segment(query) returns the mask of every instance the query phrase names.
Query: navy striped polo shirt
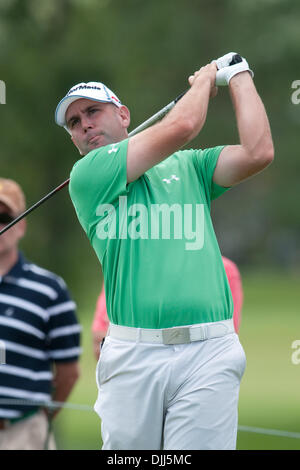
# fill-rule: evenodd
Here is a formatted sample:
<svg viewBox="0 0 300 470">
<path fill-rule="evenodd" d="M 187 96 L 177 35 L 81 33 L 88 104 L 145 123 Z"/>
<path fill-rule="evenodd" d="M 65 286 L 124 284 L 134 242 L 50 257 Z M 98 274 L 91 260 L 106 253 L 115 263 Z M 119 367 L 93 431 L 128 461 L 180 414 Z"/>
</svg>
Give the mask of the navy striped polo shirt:
<svg viewBox="0 0 300 470">
<path fill-rule="evenodd" d="M 3 347 L 5 347 L 5 363 L 0 365 L 0 419 L 7 419 L 20 418 L 23 414 L 38 408 L 34 403 L 30 405 L 18 404 L 4 404 L 6 400 L 43 402 L 51 399 L 52 387 L 52 363 L 64 363 L 78 360 L 81 351 L 80 344 L 80 327 L 75 314 L 76 306 L 70 296 L 65 283 L 62 278 L 26 260 L 20 252 L 18 261 L 8 273 L 0 278 L 0 345 L 2 349 L 1 353 L 3 358 Z"/>
</svg>

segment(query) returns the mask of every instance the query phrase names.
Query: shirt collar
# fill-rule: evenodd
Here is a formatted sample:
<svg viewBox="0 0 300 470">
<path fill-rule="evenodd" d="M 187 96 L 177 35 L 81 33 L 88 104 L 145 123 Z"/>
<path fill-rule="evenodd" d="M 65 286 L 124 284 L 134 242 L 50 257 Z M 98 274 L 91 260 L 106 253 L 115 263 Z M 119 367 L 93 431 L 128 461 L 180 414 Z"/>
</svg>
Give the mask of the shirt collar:
<svg viewBox="0 0 300 470">
<path fill-rule="evenodd" d="M 6 273 L 3 277 L 5 278 L 7 276 L 16 277 L 20 277 L 23 273 L 24 272 L 23 269 L 24 264 L 26 264 L 26 260 L 22 253 L 20 252 L 18 252 L 18 260 L 10 270 L 10 271 Z"/>
</svg>

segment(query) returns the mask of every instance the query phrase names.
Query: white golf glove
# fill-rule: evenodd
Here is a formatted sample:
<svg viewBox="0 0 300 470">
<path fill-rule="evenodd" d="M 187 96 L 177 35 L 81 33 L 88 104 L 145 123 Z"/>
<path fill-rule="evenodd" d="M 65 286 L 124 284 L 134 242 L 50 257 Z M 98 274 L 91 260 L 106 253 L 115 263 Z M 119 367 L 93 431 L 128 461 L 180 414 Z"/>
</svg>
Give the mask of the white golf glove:
<svg viewBox="0 0 300 470">
<path fill-rule="evenodd" d="M 249 72 L 253 78 L 254 74 L 253 72 L 249 67 L 248 62 L 242 57 L 238 54 L 234 52 L 231 52 L 213 61 L 216 63 L 218 70 L 216 74 L 216 86 L 224 86 L 228 85 L 232 77 L 237 74 L 244 71 L 249 71 Z"/>
</svg>

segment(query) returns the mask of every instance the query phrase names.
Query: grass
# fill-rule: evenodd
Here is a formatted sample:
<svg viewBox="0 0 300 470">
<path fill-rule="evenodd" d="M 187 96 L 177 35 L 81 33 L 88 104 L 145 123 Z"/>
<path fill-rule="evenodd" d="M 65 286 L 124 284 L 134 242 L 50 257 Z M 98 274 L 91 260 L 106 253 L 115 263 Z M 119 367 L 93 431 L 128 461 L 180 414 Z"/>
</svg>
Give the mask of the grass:
<svg viewBox="0 0 300 470">
<path fill-rule="evenodd" d="M 300 338 L 299 293 L 299 277 L 294 275 L 284 276 L 274 273 L 252 273 L 244 276 L 245 301 L 240 338 L 247 356 L 247 365 L 245 374 L 241 385 L 239 409 L 239 423 L 244 425 L 290 431 L 295 432 L 300 432 L 299 387 L 300 365 L 293 364 L 291 358 L 293 351 L 291 346 L 293 341 Z M 296 439 L 256 435 L 240 432 L 238 438 L 238 449 L 281 449 L 300 449 L 300 440 Z"/>
<path fill-rule="evenodd" d="M 247 366 L 241 385 L 239 407 L 239 425 L 274 429 L 300 433 L 299 381 L 300 375 L 300 365 L 293 364 L 291 358 L 293 351 L 291 346 L 293 341 L 300 338 L 299 289 L 299 275 L 273 272 L 243 272 L 244 303 L 240 333 L 240 339 L 247 355 Z M 57 418 L 55 426 L 58 449 L 101 449 L 100 420 L 94 411 L 77 411 L 65 409 Z M 90 337 L 91 311 L 82 319 L 83 329 L 83 345 L 84 351 L 81 362 L 82 376 L 68 402 L 93 405 L 96 399 L 95 369 L 96 362 L 93 356 Z M 283 450 L 287 449 L 300 450 L 300 439 L 265 435 L 239 431 L 237 446 L 239 450 Z"/>
</svg>

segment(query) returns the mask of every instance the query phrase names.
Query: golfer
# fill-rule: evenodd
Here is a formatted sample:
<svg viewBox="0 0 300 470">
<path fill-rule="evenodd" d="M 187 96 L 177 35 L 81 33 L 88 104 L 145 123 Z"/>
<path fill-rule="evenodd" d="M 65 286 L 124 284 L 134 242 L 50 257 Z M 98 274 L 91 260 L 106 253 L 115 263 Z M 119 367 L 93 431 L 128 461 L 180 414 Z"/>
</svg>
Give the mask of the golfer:
<svg viewBox="0 0 300 470">
<path fill-rule="evenodd" d="M 232 449 L 236 448 L 238 398 L 240 382 L 245 368 L 245 354 L 232 324 L 233 302 L 210 215 L 211 201 L 233 186 L 265 169 L 273 161 L 273 143 L 266 113 L 253 81 L 253 74 L 244 58 L 239 64 L 231 65 L 234 53 L 229 53 L 197 71 L 188 78 L 190 88 L 165 118 L 155 125 L 128 139 L 127 129 L 131 121 L 129 111 L 112 91 L 101 83 L 93 82 L 76 84 L 59 103 L 56 110 L 56 122 L 67 130 L 83 158 L 76 162 L 71 172 L 69 190 L 78 218 L 103 268 L 107 308 L 110 325 L 97 368 L 96 376 L 99 391 L 95 409 L 102 421 L 103 449 L 174 449 Z M 219 85 L 228 85 L 237 122 L 240 143 L 201 150 L 179 150 L 198 135 L 205 123 L 210 99 L 215 96 Z"/>
<path fill-rule="evenodd" d="M 233 318 L 234 328 L 237 334 L 240 328 L 243 302 L 243 288 L 241 275 L 237 266 L 232 260 L 222 255 L 222 259 L 233 300 Z M 107 314 L 104 285 L 102 285 L 101 291 L 97 299 L 92 326 L 92 335 L 94 356 L 98 361 L 100 354 L 100 350 L 101 344 L 105 337 L 109 326 L 109 322 Z"/>
</svg>

